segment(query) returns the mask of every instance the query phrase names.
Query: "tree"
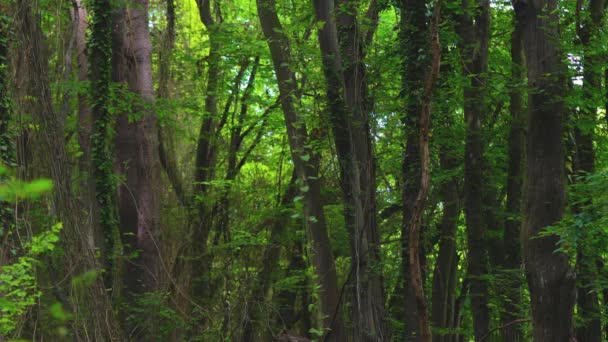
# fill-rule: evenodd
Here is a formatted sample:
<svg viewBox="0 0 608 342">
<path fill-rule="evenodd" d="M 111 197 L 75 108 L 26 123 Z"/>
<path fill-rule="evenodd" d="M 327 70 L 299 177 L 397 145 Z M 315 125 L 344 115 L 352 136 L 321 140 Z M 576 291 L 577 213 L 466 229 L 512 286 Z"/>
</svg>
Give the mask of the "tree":
<svg viewBox="0 0 608 342">
<path fill-rule="evenodd" d="M 470 79 L 470 84 L 464 85 L 464 112 L 466 127 L 465 160 L 464 209 L 467 227 L 467 240 L 470 253 L 468 268 L 468 274 L 471 286 L 470 293 L 476 342 L 480 340 L 489 332 L 488 285 L 484 278 L 488 273 L 488 263 L 486 229 L 483 213 L 484 183 L 484 159 L 482 131 L 482 125 L 486 116 L 487 106 L 485 96 L 487 81 L 490 17 L 490 4 L 488 0 L 483 0 L 472 3 L 465 0 L 462 4 L 462 9 L 457 30 L 461 39 L 461 49 L 464 60 L 463 74 Z"/>
<path fill-rule="evenodd" d="M 504 254 L 501 267 L 506 271 L 505 278 L 509 280 L 510 286 L 506 286 L 506 295 L 507 299 L 502 317 L 502 324 L 506 325 L 515 321 L 518 317 L 517 313 L 520 309 L 521 302 L 520 277 L 512 277 L 518 275 L 521 264 L 520 229 L 521 221 L 519 217 L 521 210 L 522 188 L 522 171 L 524 155 L 524 139 L 525 111 L 522 84 L 525 79 L 525 65 L 522 36 L 524 27 L 520 16 L 514 14 L 514 28 L 511 34 L 511 77 L 510 106 L 511 122 L 509 130 L 509 152 L 508 171 L 506 189 L 506 203 L 505 207 L 507 214 L 504 225 L 503 244 Z M 503 328 L 503 337 L 505 341 L 519 341 L 522 337 L 521 331 L 517 325 L 512 324 Z"/>
<path fill-rule="evenodd" d="M 374 273 L 373 268 L 379 261 L 379 234 L 376 222 L 375 185 L 375 168 L 369 124 L 369 101 L 367 91 L 364 60 L 365 39 L 371 39 L 374 30 L 370 29 L 367 37 L 357 21 L 357 9 L 359 1 L 339 1 L 337 11 L 333 1 L 313 1 L 316 18 L 322 25 L 318 31 L 324 74 L 327 85 L 328 118 L 331 123 L 336 150 L 340 166 L 342 191 L 345 204 L 344 213 L 347 229 L 350 233 L 351 261 L 351 271 L 354 281 L 352 299 L 353 319 L 355 335 L 358 340 L 385 340 L 390 336 L 386 326 L 384 307 L 384 295 L 381 275 Z M 376 3 L 372 2 L 370 10 L 372 17 L 377 12 Z M 337 18 L 333 19 L 336 11 Z"/>
<path fill-rule="evenodd" d="M 322 322 L 325 338 L 330 341 L 340 341 L 344 339 L 344 335 L 335 266 L 330 244 L 327 233 L 320 192 L 320 186 L 318 172 L 318 156 L 310 147 L 310 142 L 305 121 L 298 115 L 295 98 L 297 92 L 295 75 L 290 69 L 292 61 L 288 38 L 284 35 L 282 27 L 276 12 L 274 0 L 257 0 L 257 6 L 260 22 L 270 50 L 277 80 L 279 87 L 281 106 L 283 110 L 292 159 L 298 177 L 304 209 L 304 219 L 306 223 L 308 240 L 311 245 L 312 261 L 320 287 L 320 312 L 323 318 Z"/>
<path fill-rule="evenodd" d="M 584 18 L 577 17 L 576 31 L 584 50 L 583 63 L 583 96 L 589 100 L 578 112 L 574 135 L 576 148 L 575 153 L 575 172 L 580 182 L 587 175 L 592 174 L 595 170 L 594 132 L 596 125 L 597 110 L 599 106 L 598 95 L 601 88 L 601 72 L 598 68 L 599 58 L 592 43 L 597 38 L 603 21 L 607 1 L 590 1 L 587 6 L 589 13 L 584 13 Z M 589 242 L 589 236 L 583 231 L 580 245 L 577 251 L 577 271 L 580 275 L 577 285 L 577 304 L 584 324 L 576 329 L 576 338 L 581 341 L 601 341 L 601 326 L 599 308 L 599 302 L 597 290 L 590 285 L 597 274 L 597 258 L 593 252 L 589 252 L 585 244 Z M 574 205 L 574 210 L 584 215 L 580 205 Z M 579 12 L 583 9 L 576 7 Z M 590 200 L 582 206 L 589 204 Z"/>
<path fill-rule="evenodd" d="M 125 283 L 128 293 L 137 294 L 158 289 L 160 285 L 159 277 L 161 268 L 158 247 L 161 227 L 159 195 L 160 183 L 160 163 L 158 151 L 157 119 L 153 112 L 154 96 L 153 92 L 150 38 L 148 28 L 148 0 L 134 0 L 114 10 L 112 17 L 114 21 L 112 59 L 113 67 L 112 77 L 114 81 L 125 86 L 123 96 L 128 100 L 127 92 L 132 92 L 135 96 L 130 106 L 135 109 L 135 113 L 124 112 L 119 115 L 116 122 L 116 161 L 118 170 L 125 178 L 125 183 L 119 187 L 118 206 L 118 216 L 121 235 L 127 254 L 136 253 L 135 260 L 127 261 L 125 268 Z"/>
<path fill-rule="evenodd" d="M 427 70 L 428 55 L 419 56 L 419 51 L 428 51 L 429 44 L 428 33 L 428 26 L 426 18 L 426 1 L 421 0 L 411 1 L 399 1 L 400 17 L 400 29 L 399 36 L 401 49 L 403 54 L 402 67 L 402 84 L 401 94 L 404 100 L 406 109 L 403 119 L 407 141 L 405 147 L 403 162 L 403 192 L 402 196 L 403 208 L 403 220 L 401 232 L 402 244 L 402 269 L 404 280 L 403 306 L 416 309 L 404 310 L 405 339 L 414 339 L 420 335 L 418 320 L 419 313 L 415 301 L 415 296 L 409 263 L 411 249 L 409 245 L 410 225 L 412 220 L 414 207 L 420 188 L 421 171 L 420 160 L 419 113 L 421 113 L 424 75 L 420 70 Z"/>
<path fill-rule="evenodd" d="M 569 341 L 573 335 L 573 307 L 575 299 L 574 276 L 566 255 L 560 252 L 555 252 L 558 237 L 554 235 L 539 237 L 543 229 L 558 222 L 562 218 L 565 204 L 564 169 L 564 157 L 562 133 L 564 110 L 563 97 L 566 91 L 565 80 L 565 70 L 556 38 L 559 38 L 557 7 L 558 2 L 554 0 L 546 1 L 516 2 L 515 11 L 521 15 L 524 27 L 524 48 L 526 56 L 529 92 L 528 99 L 528 116 L 526 146 L 526 160 L 524 170 L 522 225 L 523 257 L 530 293 L 532 313 L 533 337 L 535 341 Z"/>
</svg>

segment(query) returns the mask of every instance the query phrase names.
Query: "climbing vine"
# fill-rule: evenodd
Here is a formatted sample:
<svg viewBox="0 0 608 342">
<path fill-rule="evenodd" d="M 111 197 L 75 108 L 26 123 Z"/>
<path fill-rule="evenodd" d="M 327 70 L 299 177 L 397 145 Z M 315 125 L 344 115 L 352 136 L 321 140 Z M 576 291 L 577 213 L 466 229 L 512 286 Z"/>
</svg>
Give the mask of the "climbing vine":
<svg viewBox="0 0 608 342">
<path fill-rule="evenodd" d="M 105 241 L 106 263 L 111 274 L 106 274 L 106 285 L 111 287 L 112 275 L 116 273 L 118 265 L 115 261 L 120 252 L 121 247 L 115 200 L 115 184 L 112 166 L 113 155 L 111 144 L 113 132 L 112 126 L 113 120 L 110 109 L 111 94 L 112 48 L 111 24 L 112 18 L 112 0 L 96 0 L 89 3 L 92 14 L 91 21 L 91 32 L 88 44 L 90 63 L 91 93 L 91 101 L 93 121 L 92 149 L 93 174 L 95 179 L 96 197 L 99 207 L 99 218 Z"/>
</svg>

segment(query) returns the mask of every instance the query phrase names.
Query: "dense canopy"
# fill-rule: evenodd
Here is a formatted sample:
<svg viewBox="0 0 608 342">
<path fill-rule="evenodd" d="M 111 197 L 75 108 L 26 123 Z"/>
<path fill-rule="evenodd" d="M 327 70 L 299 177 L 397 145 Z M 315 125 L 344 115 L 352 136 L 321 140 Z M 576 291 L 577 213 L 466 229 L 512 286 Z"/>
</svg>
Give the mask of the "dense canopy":
<svg viewBox="0 0 608 342">
<path fill-rule="evenodd" d="M 608 340 L 608 26 L 605 0 L 27 0 L 0 0 L 0 341 L 416 341 L 599 342 Z"/>
</svg>

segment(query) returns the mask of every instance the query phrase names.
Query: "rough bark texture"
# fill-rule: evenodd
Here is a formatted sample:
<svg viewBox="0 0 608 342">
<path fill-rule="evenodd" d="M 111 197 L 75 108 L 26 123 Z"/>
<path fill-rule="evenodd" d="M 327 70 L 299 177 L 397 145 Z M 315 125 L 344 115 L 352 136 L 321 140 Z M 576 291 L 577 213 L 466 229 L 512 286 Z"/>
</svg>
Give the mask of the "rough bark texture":
<svg viewBox="0 0 608 342">
<path fill-rule="evenodd" d="M 369 126 L 369 113 L 365 75 L 363 38 L 357 20 L 357 9 L 358 1 L 344 0 L 337 1 L 338 9 L 334 9 L 334 0 L 331 1 L 313 1 L 317 20 L 324 23 L 318 32 L 324 72 L 327 85 L 328 116 L 332 126 L 335 145 L 341 170 L 341 185 L 345 204 L 344 213 L 347 229 L 350 234 L 352 285 L 352 307 L 354 338 L 361 341 L 385 340 L 389 338 L 385 318 L 382 276 L 371 269 L 379 263 L 379 235 L 376 221 L 375 188 L 375 170 Z"/>
<path fill-rule="evenodd" d="M 62 121 L 54 110 L 51 91 L 49 85 L 49 74 L 47 52 L 44 48 L 39 13 L 35 12 L 38 7 L 37 1 L 18 0 L 14 2 L 15 7 L 14 18 L 15 41 L 20 43 L 14 47 L 15 54 L 13 63 L 14 69 L 12 78 L 15 82 L 17 107 L 25 113 L 31 113 L 34 124 L 39 125 L 39 129 L 29 135 L 29 139 L 38 143 L 40 153 L 34 154 L 34 162 L 26 167 L 36 166 L 40 168 L 38 175 L 50 178 L 54 185 L 52 200 L 49 215 L 64 225 L 60 239 L 64 252 L 60 268 L 49 261 L 48 268 L 51 279 L 65 274 L 64 285 L 57 285 L 55 291 L 60 296 L 65 296 L 72 279 L 82 273 L 99 267 L 95 254 L 83 232 L 83 227 L 88 224 L 79 214 L 71 182 L 71 170 L 67 166 L 69 162 L 64 139 L 64 129 Z M 72 304 L 68 306 L 75 318 L 71 328 L 75 339 L 80 340 L 92 339 L 97 340 L 122 340 L 121 333 L 110 306 L 106 291 L 99 277 L 84 291 L 70 298 Z"/>
<path fill-rule="evenodd" d="M 132 0 L 124 7 L 116 9 L 114 13 L 113 49 L 113 80 L 127 86 L 123 91 L 129 91 L 137 95 L 132 105 L 135 111 L 131 113 L 121 113 L 117 120 L 116 129 L 117 168 L 119 173 L 125 176 L 125 183 L 119 187 L 119 215 L 120 229 L 127 256 L 136 251 L 136 259 L 127 261 L 125 268 L 125 284 L 128 292 L 137 294 L 158 289 L 160 272 L 158 241 L 160 233 L 160 204 L 159 200 L 160 168 L 156 117 L 150 108 L 154 101 L 151 58 L 151 46 L 148 28 L 148 0 Z"/>
<path fill-rule="evenodd" d="M 484 277 L 488 272 L 488 259 L 486 242 L 486 225 L 484 221 L 484 206 L 482 202 L 484 197 L 484 163 L 482 133 L 482 124 L 487 108 L 485 100 L 486 75 L 488 63 L 488 56 L 490 9 L 489 0 L 477 0 L 474 5 L 474 14 L 468 0 L 463 0 L 462 5 L 463 13 L 459 19 L 458 32 L 462 41 L 461 51 L 464 58 L 464 75 L 470 78 L 470 83 L 465 84 L 464 91 L 464 112 L 466 128 L 465 157 L 465 182 L 464 186 L 465 202 L 464 208 L 467 230 L 467 237 L 469 252 L 468 275 L 471 279 L 470 284 L 471 307 L 473 316 L 474 334 L 477 341 L 486 335 L 489 330 L 490 317 L 488 305 L 488 285 Z"/>
<path fill-rule="evenodd" d="M 404 289 L 400 305 L 404 306 L 404 337 L 406 341 L 415 341 L 419 336 L 417 316 L 418 316 L 409 268 L 409 228 L 413 213 L 414 204 L 419 191 L 420 183 L 420 169 L 419 127 L 418 118 L 421 110 L 424 75 L 422 71 L 427 69 L 428 55 L 420 56 L 420 51 L 428 51 L 428 27 L 426 19 L 426 0 L 402 0 L 397 3 L 401 12 L 399 37 L 401 49 L 403 54 L 402 67 L 402 85 L 401 96 L 405 103 L 405 111 L 403 120 L 405 125 L 406 144 L 403 162 L 403 220 L 401 233 L 402 239 L 402 269 L 404 280 Z"/>
<path fill-rule="evenodd" d="M 324 213 L 321 200 L 320 185 L 318 178 L 318 157 L 307 145 L 309 141 L 305 123 L 298 113 L 296 106 L 295 95 L 297 93 L 295 75 L 290 69 L 292 59 L 288 39 L 283 32 L 273 0 L 257 0 L 258 13 L 263 32 L 268 42 L 279 87 L 281 104 L 285 118 L 288 139 L 295 168 L 301 187 L 308 191 L 302 191 L 304 210 L 304 216 L 307 229 L 307 235 L 312 246 L 311 252 L 313 265 L 320 285 L 320 313 L 323 318 L 322 327 L 328 330 L 325 337 L 325 341 L 343 341 L 346 337 L 343 329 L 336 272 L 333 257 L 325 223 Z"/>
<path fill-rule="evenodd" d="M 558 27 L 557 0 L 535 0 L 515 4 L 516 11 L 521 14 L 524 25 L 524 46 L 528 68 L 528 83 L 530 90 L 528 101 L 528 117 L 526 143 L 526 159 L 524 172 L 522 234 L 524 264 L 529 287 L 532 311 L 533 337 L 535 341 L 570 341 L 573 336 L 573 308 L 575 300 L 574 276 L 565 254 L 556 251 L 557 236 L 537 237 L 545 227 L 555 224 L 562 218 L 565 202 L 564 154 L 562 136 L 562 123 L 564 115 L 563 98 L 566 90 L 565 71 L 558 44 L 560 35 Z"/>
<path fill-rule="evenodd" d="M 505 273 L 503 279 L 509 283 L 504 288 L 504 294 L 506 299 L 501 316 L 501 323 L 504 325 L 514 321 L 519 318 L 521 299 L 521 280 L 519 271 L 521 267 L 521 248 L 519 240 L 521 220 L 520 218 L 523 175 L 523 161 L 525 111 L 522 85 L 525 79 L 525 66 L 522 35 L 523 29 L 520 17 L 514 16 L 514 29 L 511 35 L 511 78 L 510 105 L 511 123 L 509 133 L 507 182 L 506 187 L 506 210 L 507 214 L 504 225 L 503 246 L 504 256 L 502 262 L 502 267 Z M 522 340 L 521 324 L 512 324 L 502 329 L 502 337 L 505 342 L 514 342 Z"/>
</svg>

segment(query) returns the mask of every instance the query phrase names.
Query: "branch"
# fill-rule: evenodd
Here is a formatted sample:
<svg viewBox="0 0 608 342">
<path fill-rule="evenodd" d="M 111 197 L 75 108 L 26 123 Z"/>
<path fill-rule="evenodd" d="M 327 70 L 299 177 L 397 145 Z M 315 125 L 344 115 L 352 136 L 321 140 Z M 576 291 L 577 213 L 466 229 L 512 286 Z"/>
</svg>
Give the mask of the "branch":
<svg viewBox="0 0 608 342">
<path fill-rule="evenodd" d="M 512 321 L 497 327 L 491 330 L 482 337 L 479 341 L 480 342 L 484 341 L 485 340 L 490 337 L 493 332 L 503 329 L 512 325 L 531 321 L 531 319 L 527 318 L 523 318 L 521 319 L 516 319 Z"/>
</svg>

